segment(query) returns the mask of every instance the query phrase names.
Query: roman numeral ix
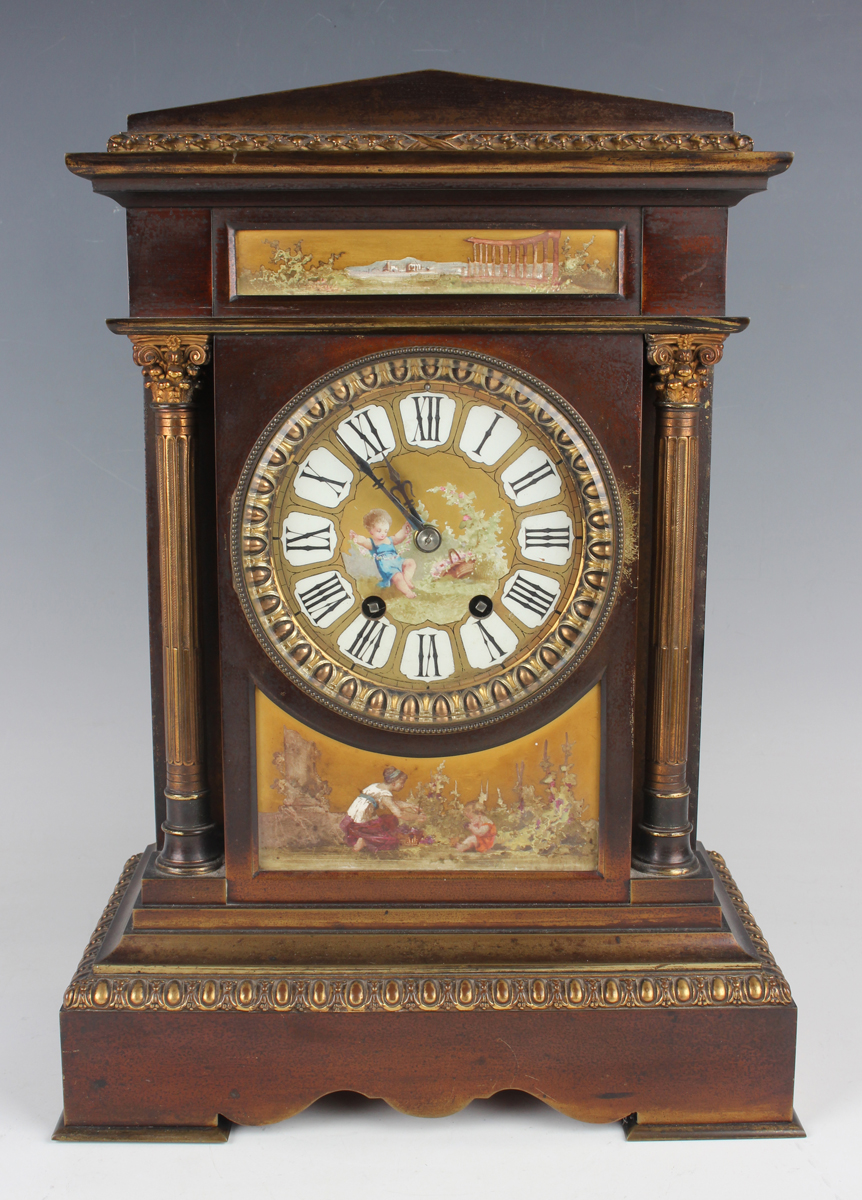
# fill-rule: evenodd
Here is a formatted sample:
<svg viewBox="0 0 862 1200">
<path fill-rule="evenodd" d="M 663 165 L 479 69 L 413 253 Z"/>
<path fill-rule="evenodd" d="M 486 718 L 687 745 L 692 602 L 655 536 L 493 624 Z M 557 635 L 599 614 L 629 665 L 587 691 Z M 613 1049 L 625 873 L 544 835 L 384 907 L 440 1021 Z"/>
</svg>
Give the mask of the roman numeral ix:
<svg viewBox="0 0 862 1200">
<path fill-rule="evenodd" d="M 311 530 L 295 534 L 286 531 L 283 536 L 283 540 L 285 552 L 292 551 L 300 551 L 311 552 L 324 550 L 330 551 L 330 537 L 331 527 L 328 525 L 319 529 Z"/>
</svg>

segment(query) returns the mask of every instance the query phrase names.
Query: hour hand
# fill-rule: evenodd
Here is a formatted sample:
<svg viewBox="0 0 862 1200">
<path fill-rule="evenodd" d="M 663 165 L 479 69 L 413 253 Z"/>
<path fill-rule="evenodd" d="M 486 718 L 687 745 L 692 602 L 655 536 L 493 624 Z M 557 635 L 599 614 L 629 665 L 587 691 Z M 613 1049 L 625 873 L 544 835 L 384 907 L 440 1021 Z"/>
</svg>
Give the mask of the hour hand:
<svg viewBox="0 0 862 1200">
<path fill-rule="evenodd" d="M 414 542 L 418 549 L 426 553 L 431 553 L 439 548 L 442 538 L 438 529 L 424 521 L 415 508 L 412 497 L 412 484 L 402 480 L 395 469 L 387 462 L 387 468 L 393 480 L 393 490 L 388 489 L 371 468 L 370 464 L 348 445 L 336 431 L 335 435 L 339 442 L 348 452 L 359 467 L 389 499 L 396 508 L 415 529 Z M 405 500 L 405 504 L 394 495 L 394 491 L 400 491 Z"/>
<path fill-rule="evenodd" d="M 399 495 L 406 506 L 416 519 L 423 520 L 415 507 L 415 499 L 411 482 L 403 479 L 395 468 L 388 460 L 384 460 L 391 482 L 391 492 Z"/>
<path fill-rule="evenodd" d="M 384 493 L 398 510 L 418 532 L 425 528 L 425 523 L 415 510 L 411 504 L 409 509 L 386 486 L 373 471 L 369 463 L 358 454 L 337 432 L 336 438 L 352 457 L 361 471 L 371 479 L 376 487 L 383 491 Z"/>
</svg>

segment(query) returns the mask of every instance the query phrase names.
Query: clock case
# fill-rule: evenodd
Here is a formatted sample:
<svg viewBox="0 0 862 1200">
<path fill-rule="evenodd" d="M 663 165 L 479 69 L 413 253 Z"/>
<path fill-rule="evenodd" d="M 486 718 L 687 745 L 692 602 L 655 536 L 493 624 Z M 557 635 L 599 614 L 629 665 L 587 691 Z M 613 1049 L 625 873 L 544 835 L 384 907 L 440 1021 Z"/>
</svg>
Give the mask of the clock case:
<svg viewBox="0 0 862 1200">
<path fill-rule="evenodd" d="M 696 842 L 712 375 L 726 337 L 748 323 L 724 315 L 727 210 L 789 166 L 790 154 L 756 152 L 726 112 L 426 71 L 132 116 L 104 154 L 69 154 L 68 167 L 127 210 L 131 316 L 108 324 L 129 339 L 144 375 L 156 842 L 129 861 L 63 1001 L 64 1112 L 54 1137 L 69 1140 L 224 1140 L 231 1125 L 278 1121 L 333 1090 L 352 1089 L 418 1115 L 444 1115 L 503 1088 L 519 1088 L 584 1121 L 623 1121 L 628 1138 L 800 1136 L 792 1105 L 796 1012 L 787 985 L 722 859 Z M 259 871 L 253 725 L 255 688 L 322 735 L 388 755 L 418 753 L 415 731 L 367 727 L 316 704 L 267 658 L 246 622 L 231 580 L 229 537 L 232 494 L 255 438 L 288 399 L 325 373 L 368 354 L 411 347 L 490 355 L 537 376 L 574 405 L 603 446 L 626 504 L 627 559 L 609 620 L 591 653 L 541 704 L 476 730 L 434 733 L 441 757 L 493 746 L 532 731 L 602 685 L 602 788 L 596 872 Z M 237 296 L 231 241 L 237 229 L 613 228 L 620 231 L 619 291 L 611 295 Z"/>
</svg>

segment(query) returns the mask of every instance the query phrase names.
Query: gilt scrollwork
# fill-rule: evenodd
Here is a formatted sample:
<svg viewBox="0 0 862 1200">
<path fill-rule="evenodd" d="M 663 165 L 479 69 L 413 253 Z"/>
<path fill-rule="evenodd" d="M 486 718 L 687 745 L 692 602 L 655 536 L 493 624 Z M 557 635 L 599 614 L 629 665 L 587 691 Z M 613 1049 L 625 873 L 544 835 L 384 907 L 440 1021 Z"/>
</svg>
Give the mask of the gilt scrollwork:
<svg viewBox="0 0 862 1200">
<path fill-rule="evenodd" d="M 699 405 L 702 389 L 710 382 L 712 368 L 721 360 L 725 334 L 693 334 L 671 333 L 667 334 L 647 334 L 647 360 L 655 369 L 653 385 L 658 395 L 658 402 L 677 407 L 690 407 Z"/>
<path fill-rule="evenodd" d="M 133 361 L 142 368 L 146 387 L 150 392 L 153 404 L 159 406 L 182 406 L 190 402 L 200 368 L 208 362 L 210 350 L 208 336 L 185 335 L 181 337 L 177 335 L 156 338 L 146 335 L 133 334 L 130 338 L 133 344 Z"/>
</svg>

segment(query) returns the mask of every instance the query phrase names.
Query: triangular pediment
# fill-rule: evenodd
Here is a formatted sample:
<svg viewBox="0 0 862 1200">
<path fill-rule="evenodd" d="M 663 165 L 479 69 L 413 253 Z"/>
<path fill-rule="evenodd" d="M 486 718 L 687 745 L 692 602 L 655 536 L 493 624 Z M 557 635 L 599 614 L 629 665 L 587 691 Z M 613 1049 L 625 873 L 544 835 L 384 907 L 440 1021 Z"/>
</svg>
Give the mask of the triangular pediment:
<svg viewBox="0 0 862 1200">
<path fill-rule="evenodd" d="M 128 131 L 285 130 L 332 132 L 390 131 L 529 130 L 566 131 L 732 131 L 733 114 L 723 111 L 438 70 L 419 71 L 133 114 L 128 118 Z"/>
</svg>

